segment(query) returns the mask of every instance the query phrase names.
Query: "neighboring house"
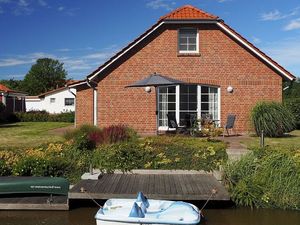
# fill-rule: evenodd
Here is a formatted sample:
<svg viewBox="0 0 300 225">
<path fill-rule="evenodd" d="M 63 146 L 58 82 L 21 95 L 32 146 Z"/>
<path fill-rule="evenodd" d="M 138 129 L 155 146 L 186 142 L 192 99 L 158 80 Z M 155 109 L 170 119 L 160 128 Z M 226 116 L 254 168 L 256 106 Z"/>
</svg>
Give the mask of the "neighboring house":
<svg viewBox="0 0 300 225">
<path fill-rule="evenodd" d="M 41 94 L 38 96 L 27 96 L 26 99 L 26 111 L 43 110 L 44 110 L 50 113 L 58 113 L 71 111 L 75 111 L 75 107 L 76 89 L 72 88 L 70 89 L 67 87 L 62 87 L 51 91 Z"/>
<path fill-rule="evenodd" d="M 158 95 L 159 130 L 166 130 L 168 125 L 166 114 L 173 113 L 181 124 L 187 114 L 196 114 L 200 119 L 204 114 L 209 114 L 223 125 L 226 121 L 227 115 L 231 113 L 237 115 L 236 128 L 240 133 L 249 130 L 249 113 L 253 106 L 259 101 L 265 100 L 282 102 L 282 80 L 294 81 L 295 77 L 289 72 L 261 51 L 226 24 L 218 17 L 188 5 L 175 10 L 159 19 L 157 23 L 93 72 L 84 80 L 72 84 L 69 86 L 77 89 L 76 106 L 76 125 L 87 123 L 102 127 L 117 124 L 125 124 L 135 129 L 142 134 L 156 134 L 156 95 Z M 153 87 L 151 93 L 146 93 L 143 88 L 126 88 L 124 87 L 142 79 L 155 72 L 190 84 L 187 85 L 159 87 L 157 94 Z"/>
<path fill-rule="evenodd" d="M 25 111 L 25 97 L 27 94 L 23 92 L 12 90 L 4 85 L 2 84 L 0 84 L 0 102 L 2 102 L 5 106 L 5 113 L 21 112 Z"/>
</svg>

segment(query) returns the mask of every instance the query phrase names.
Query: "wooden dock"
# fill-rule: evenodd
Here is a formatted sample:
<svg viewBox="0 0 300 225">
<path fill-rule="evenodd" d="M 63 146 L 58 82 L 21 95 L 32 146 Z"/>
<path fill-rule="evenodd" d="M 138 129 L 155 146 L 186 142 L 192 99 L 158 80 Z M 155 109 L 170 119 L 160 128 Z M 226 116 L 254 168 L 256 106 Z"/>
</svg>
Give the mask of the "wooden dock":
<svg viewBox="0 0 300 225">
<path fill-rule="evenodd" d="M 71 189 L 69 193 L 69 199 L 87 199 L 91 198 L 96 199 L 123 198 L 135 198 L 138 191 L 142 191 L 148 198 L 172 200 L 207 200 L 210 196 L 213 189 L 217 189 L 217 194 L 213 196 L 211 200 L 226 201 L 230 200 L 230 196 L 221 183 L 217 181 L 213 175 L 200 173 L 178 172 L 174 173 L 156 173 L 152 174 L 150 173 L 118 174 L 108 174 L 102 175 L 96 180 L 82 180 Z M 81 191 L 85 190 L 87 193 Z"/>
<path fill-rule="evenodd" d="M 0 201 L 0 210 L 69 210 L 69 207 L 68 200 L 67 196 L 53 196 L 51 200 L 49 196 L 13 196 L 6 195 L 5 197 L 1 196 Z"/>
</svg>

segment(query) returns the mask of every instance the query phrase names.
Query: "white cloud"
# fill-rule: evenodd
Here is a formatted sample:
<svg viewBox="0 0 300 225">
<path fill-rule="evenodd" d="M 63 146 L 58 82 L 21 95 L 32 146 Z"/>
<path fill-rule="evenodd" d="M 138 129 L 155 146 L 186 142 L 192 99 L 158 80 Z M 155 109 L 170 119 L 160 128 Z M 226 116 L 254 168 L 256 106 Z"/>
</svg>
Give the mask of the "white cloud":
<svg viewBox="0 0 300 225">
<path fill-rule="evenodd" d="M 100 52 L 98 53 L 93 53 L 85 56 L 82 58 L 89 59 L 100 59 L 100 60 L 109 58 L 110 57 L 111 57 L 114 52 Z"/>
<path fill-rule="evenodd" d="M 49 5 L 48 4 L 45 0 L 38 0 L 38 4 L 41 6 L 45 7 Z"/>
<path fill-rule="evenodd" d="M 261 39 L 254 36 L 252 38 L 254 44 L 260 44 L 262 42 Z"/>
<path fill-rule="evenodd" d="M 62 52 L 68 52 L 72 50 L 68 48 L 60 48 L 62 49 L 57 49 L 57 51 Z"/>
<path fill-rule="evenodd" d="M 231 1 L 233 0 L 216 0 L 220 3 L 222 3 Z"/>
<path fill-rule="evenodd" d="M 10 3 L 12 1 L 10 0 L 0 0 L 0 4 L 3 3 Z"/>
<path fill-rule="evenodd" d="M 94 50 L 94 48 L 88 47 L 79 48 L 75 49 L 63 48 L 55 50 L 56 54 L 47 53 L 43 52 L 35 52 L 22 55 L 4 56 L 0 57 L 0 67 L 12 67 L 17 73 L 18 69 L 18 66 L 27 65 L 28 63 L 28 70 L 30 65 L 35 63 L 37 59 L 42 58 L 51 58 L 56 59 L 64 63 L 64 66 L 69 73 L 72 77 L 76 74 L 81 74 L 82 78 L 88 74 L 96 68 L 102 64 L 115 53 L 118 47 L 117 45 L 112 45 L 97 51 Z"/>
<path fill-rule="evenodd" d="M 291 20 L 284 28 L 284 30 L 288 31 L 298 29 L 300 29 L 300 18 L 296 18 L 298 19 Z"/>
<path fill-rule="evenodd" d="M 281 12 L 277 9 L 274 10 L 266 13 L 261 14 L 261 20 L 266 21 L 275 21 L 284 19 L 299 14 L 300 7 L 296 7 L 289 13 L 283 13 Z"/>
<path fill-rule="evenodd" d="M 8 58 L 6 59 L 0 59 L 0 67 L 6 67 L 20 65 L 29 64 L 33 62 L 29 59 L 28 60 L 15 58 Z"/>
<path fill-rule="evenodd" d="M 168 11 L 173 10 L 175 5 L 176 5 L 176 2 L 171 0 L 153 0 L 149 1 L 146 5 L 148 7 L 154 9 L 161 9 L 161 8 L 166 10 Z"/>
<path fill-rule="evenodd" d="M 59 11 L 62 11 L 66 8 L 64 6 L 60 6 L 56 9 Z"/>
<path fill-rule="evenodd" d="M 33 6 L 31 4 L 28 0 L 19 0 L 16 5 L 14 11 L 13 9 L 13 14 L 16 15 L 28 15 L 32 14 L 32 13 L 34 10 Z"/>
<path fill-rule="evenodd" d="M 279 63 L 287 69 L 290 70 L 296 74 L 294 75 L 300 75 L 300 44 L 299 39 L 300 41 L 300 35 L 295 37 L 271 43 L 270 43 L 261 49 Z"/>
</svg>

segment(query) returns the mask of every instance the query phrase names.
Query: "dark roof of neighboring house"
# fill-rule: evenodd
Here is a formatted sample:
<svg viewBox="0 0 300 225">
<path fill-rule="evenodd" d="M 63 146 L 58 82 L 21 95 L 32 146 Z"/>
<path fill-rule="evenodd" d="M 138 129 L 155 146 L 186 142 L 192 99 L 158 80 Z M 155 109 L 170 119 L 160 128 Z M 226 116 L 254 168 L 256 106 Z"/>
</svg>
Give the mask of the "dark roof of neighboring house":
<svg viewBox="0 0 300 225">
<path fill-rule="evenodd" d="M 68 88 L 65 86 L 63 87 L 62 87 L 52 90 L 45 92 L 37 96 L 40 98 L 42 98 L 47 95 L 62 91 L 63 90 Z"/>
<path fill-rule="evenodd" d="M 259 57 L 270 65 L 275 68 L 278 73 L 290 80 L 295 80 L 296 77 L 264 53 L 230 27 L 217 17 L 204 11 L 190 5 L 185 5 L 185 6 L 178 8 L 166 15 L 161 17 L 158 22 L 132 42 L 130 43 L 124 48 L 117 53 L 94 71 L 88 75 L 86 79 L 75 82 L 68 86 L 74 87 L 78 85 L 85 84 L 87 79 L 90 80 L 94 79 L 99 73 L 117 60 L 121 56 L 142 40 L 153 31 L 159 27 L 165 21 L 192 21 L 205 21 L 209 21 L 214 22 L 222 29 L 226 32 L 226 30 L 236 37 L 240 39 L 239 42 L 247 48 L 255 53 Z"/>
</svg>

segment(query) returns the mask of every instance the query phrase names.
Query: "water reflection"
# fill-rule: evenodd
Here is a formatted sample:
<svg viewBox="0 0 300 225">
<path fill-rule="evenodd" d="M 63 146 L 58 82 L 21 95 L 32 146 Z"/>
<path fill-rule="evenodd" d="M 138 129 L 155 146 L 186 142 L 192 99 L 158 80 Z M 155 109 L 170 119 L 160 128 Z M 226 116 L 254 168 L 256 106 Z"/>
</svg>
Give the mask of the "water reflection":
<svg viewBox="0 0 300 225">
<path fill-rule="evenodd" d="M 204 213 L 207 219 L 203 224 L 208 225 L 300 225 L 300 212 L 295 211 L 273 210 L 264 209 L 252 210 L 245 208 L 233 209 L 208 209 L 204 211 Z M 99 208 L 85 207 L 71 210 L 72 211 L 51 211 L 53 212 L 45 211 L 0 211 L 0 224 L 3 225 L 96 225 L 94 215 Z"/>
</svg>

